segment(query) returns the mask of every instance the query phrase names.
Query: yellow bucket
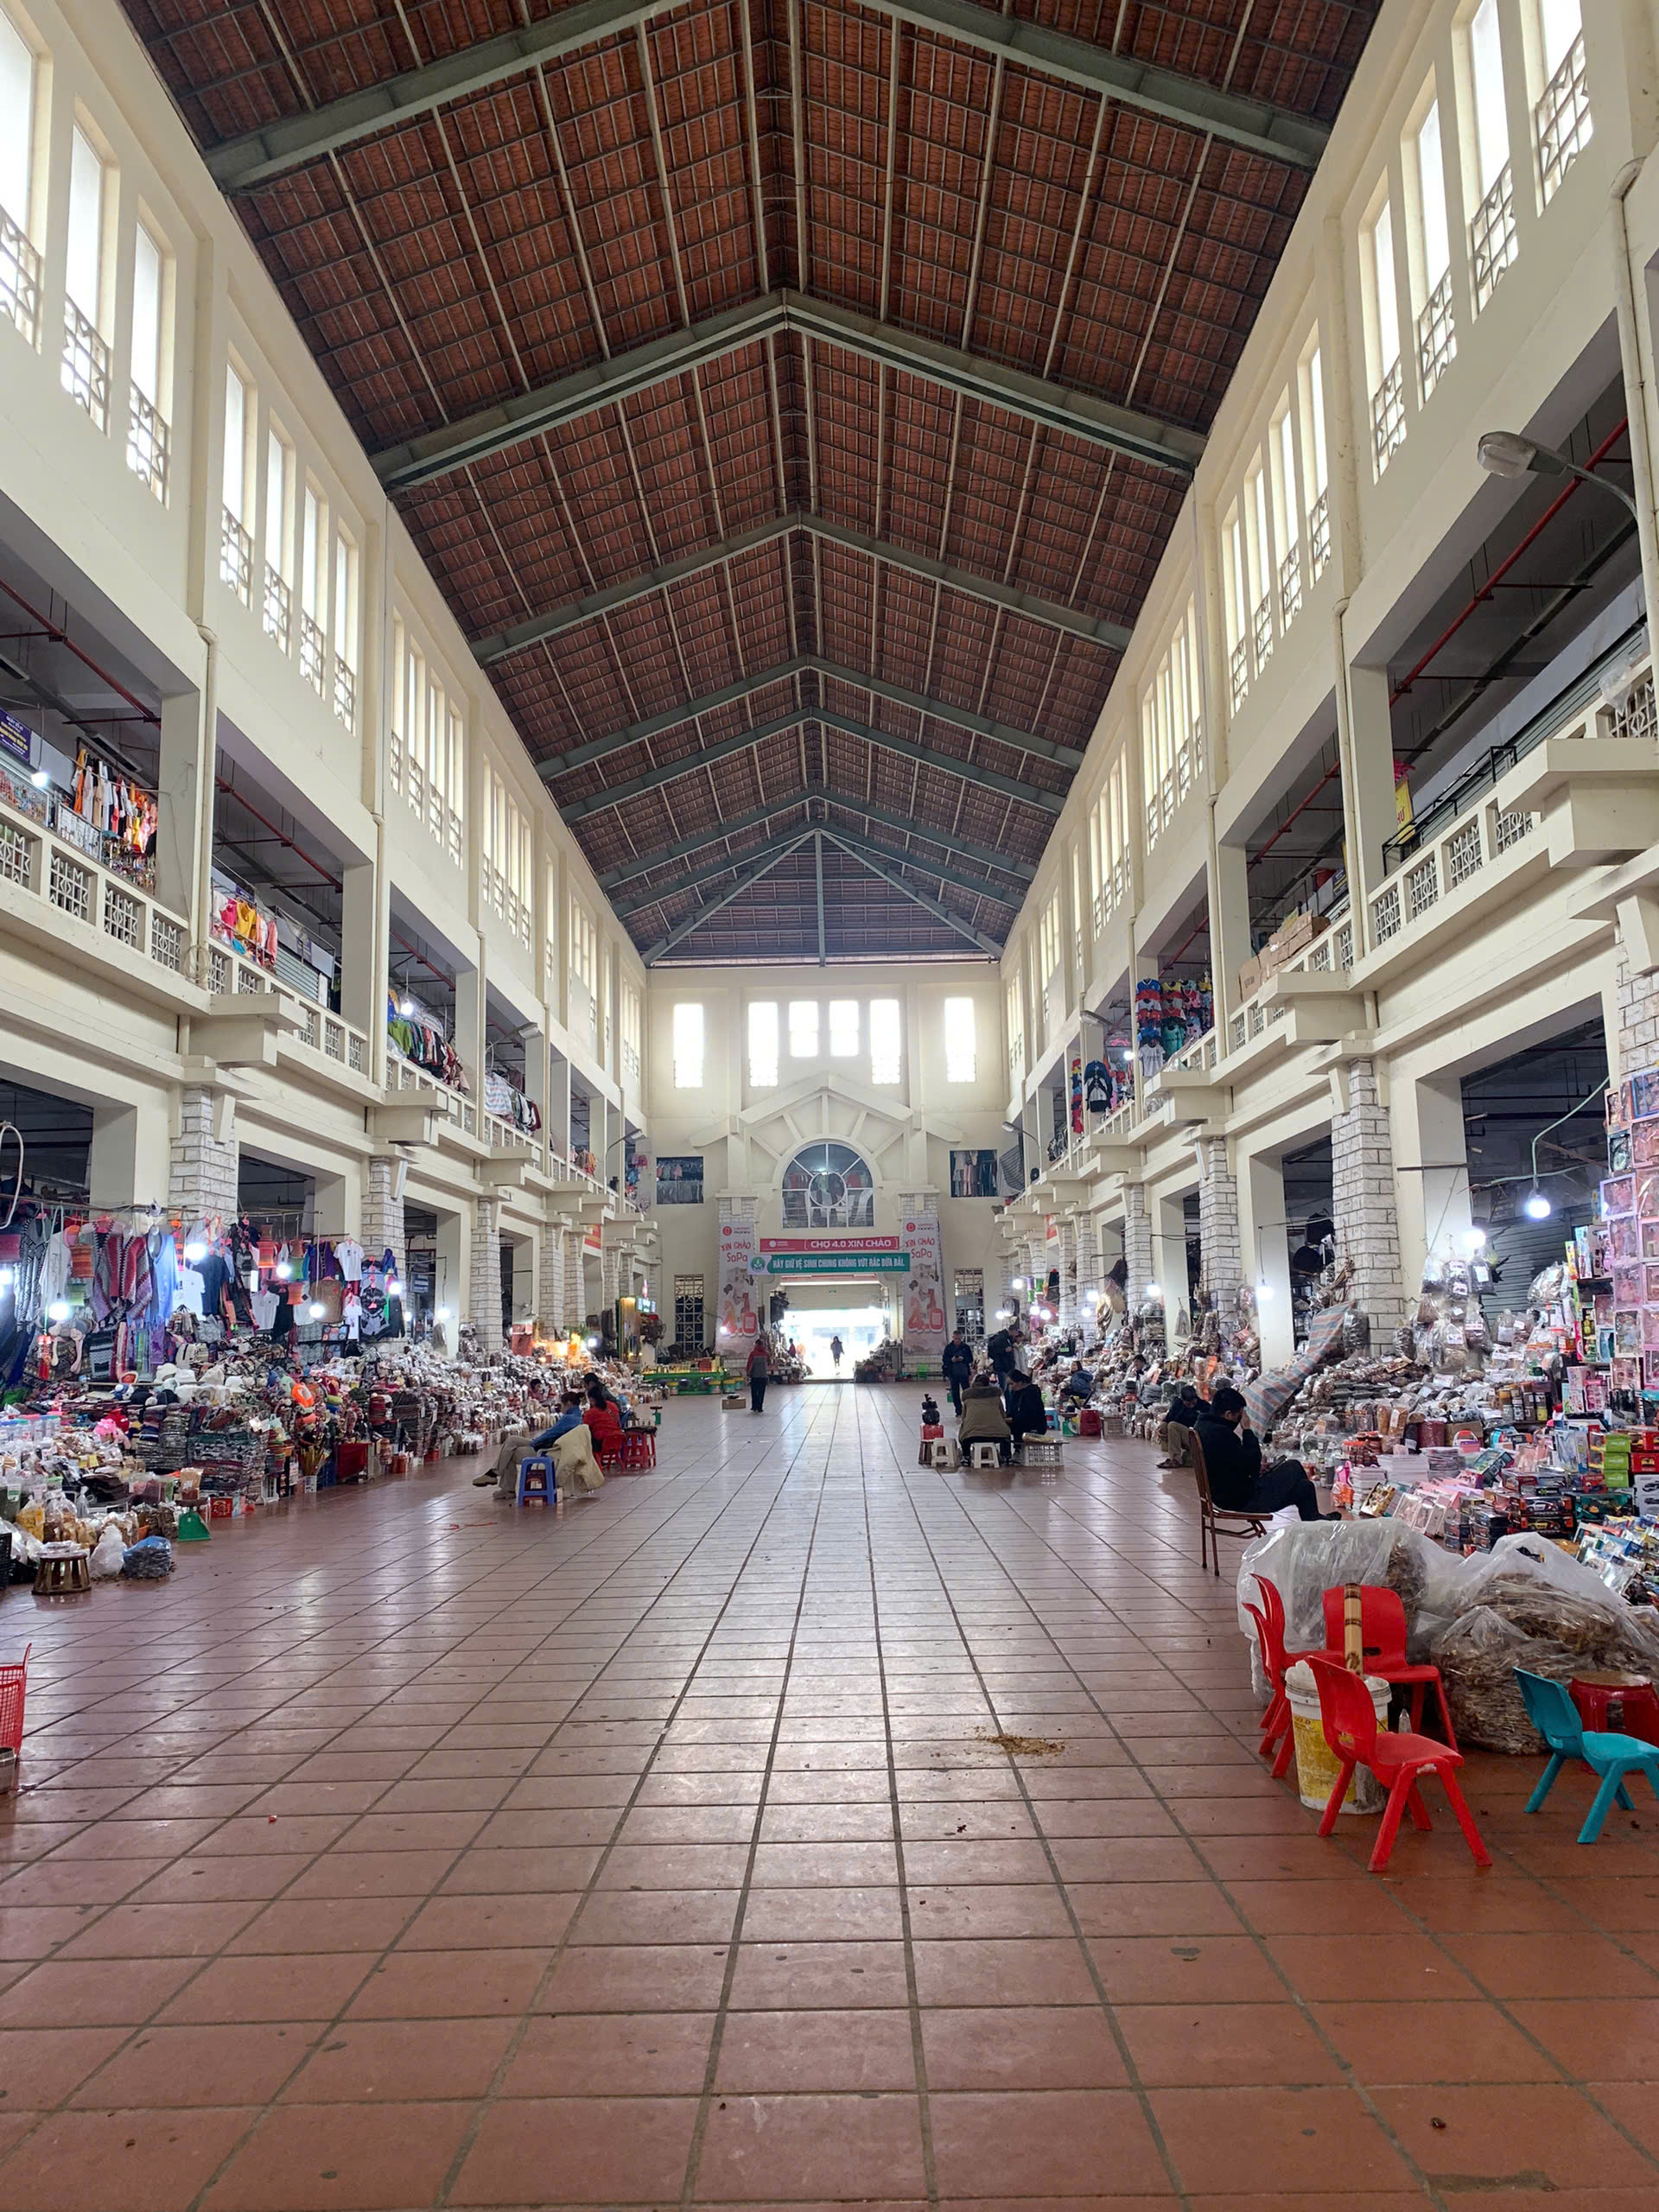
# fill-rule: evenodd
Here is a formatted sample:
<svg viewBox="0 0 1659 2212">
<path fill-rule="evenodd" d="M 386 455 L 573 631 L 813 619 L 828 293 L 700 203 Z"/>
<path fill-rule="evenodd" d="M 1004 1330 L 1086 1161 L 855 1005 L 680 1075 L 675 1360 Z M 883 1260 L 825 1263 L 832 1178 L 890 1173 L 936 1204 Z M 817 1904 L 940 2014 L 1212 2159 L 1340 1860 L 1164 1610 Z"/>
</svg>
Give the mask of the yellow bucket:
<svg viewBox="0 0 1659 2212">
<path fill-rule="evenodd" d="M 1340 1764 L 1330 1749 L 1323 1732 L 1317 1687 L 1312 1669 L 1300 1661 L 1286 1675 L 1286 1691 L 1291 1711 L 1300 1798 L 1305 1806 L 1323 1813 L 1339 1775 Z M 1370 1769 L 1357 1768 L 1339 1809 L 1344 1813 L 1374 1815 L 1382 1811 L 1386 1795 Z M 1386 1729 L 1390 1689 L 1386 1680 L 1367 1676 L 1366 1688 L 1370 1694 L 1380 1729 Z"/>
</svg>

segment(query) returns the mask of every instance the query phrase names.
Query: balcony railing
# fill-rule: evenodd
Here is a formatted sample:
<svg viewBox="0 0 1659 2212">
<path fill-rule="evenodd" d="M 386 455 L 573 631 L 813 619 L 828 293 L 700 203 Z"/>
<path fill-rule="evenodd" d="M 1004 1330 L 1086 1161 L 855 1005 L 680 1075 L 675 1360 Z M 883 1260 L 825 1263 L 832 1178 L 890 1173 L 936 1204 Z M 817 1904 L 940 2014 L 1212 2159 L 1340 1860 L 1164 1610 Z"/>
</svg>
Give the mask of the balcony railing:
<svg viewBox="0 0 1659 2212">
<path fill-rule="evenodd" d="M 111 386 L 111 349 L 94 325 L 71 300 L 65 299 L 65 327 L 60 376 L 61 386 L 87 413 L 100 433 L 107 430 Z"/>
<path fill-rule="evenodd" d="M 1281 627 L 1287 630 L 1300 610 L 1302 601 L 1303 589 L 1300 545 L 1294 544 L 1281 563 L 1278 574 L 1278 584 Z"/>
<path fill-rule="evenodd" d="M 1240 710 L 1248 695 L 1249 681 L 1249 649 L 1247 639 L 1242 636 L 1230 650 L 1230 695 L 1232 711 L 1236 714 Z"/>
<path fill-rule="evenodd" d="M 392 1047 L 388 1048 L 386 1088 L 389 1093 L 415 1093 L 429 1098 L 440 1116 L 464 1134 L 475 1136 L 479 1130 L 479 1112 L 473 1099 L 405 1059 Z"/>
<path fill-rule="evenodd" d="M 355 728 L 356 692 L 354 671 L 337 655 L 334 664 L 333 702 L 334 714 L 349 732 Z"/>
<path fill-rule="evenodd" d="M 1503 274 L 1517 258 L 1518 245 L 1511 162 L 1506 161 L 1474 214 L 1469 227 L 1471 270 L 1476 312 L 1484 310 Z"/>
<path fill-rule="evenodd" d="M 289 586 L 276 569 L 268 563 L 265 566 L 262 609 L 264 632 L 277 646 L 280 652 L 286 658 L 292 650 L 292 594 Z"/>
<path fill-rule="evenodd" d="M 250 533 L 227 506 L 222 510 L 219 581 L 245 605 L 251 607 L 254 556 L 253 543 Z"/>
<path fill-rule="evenodd" d="M 63 920 L 77 922 L 174 976 L 182 972 L 186 944 L 184 922 L 160 906 L 143 887 L 124 880 L 89 855 L 61 841 L 39 817 L 0 807 L 0 882 L 35 898 Z"/>
<path fill-rule="evenodd" d="M 1311 579 L 1317 583 L 1329 561 L 1332 549 L 1332 539 L 1328 490 L 1321 492 L 1311 508 L 1308 516 Z"/>
<path fill-rule="evenodd" d="M 1371 424 L 1375 475 L 1380 479 L 1393 455 L 1403 442 L 1406 433 L 1403 394 L 1403 379 L 1402 362 L 1397 359 L 1371 397 Z"/>
<path fill-rule="evenodd" d="M 1251 624 L 1252 641 L 1255 669 L 1259 674 L 1271 658 L 1274 644 L 1271 593 L 1264 592 L 1252 611 Z"/>
<path fill-rule="evenodd" d="M 131 385 L 127 445 L 127 461 L 129 467 L 164 506 L 168 501 L 170 461 L 170 427 L 136 383 Z"/>
<path fill-rule="evenodd" d="M 0 209 L 0 315 L 9 320 L 30 346 L 39 348 L 41 329 L 41 257 L 11 218 Z"/>
<path fill-rule="evenodd" d="M 327 647 L 324 632 L 314 618 L 302 611 L 300 619 L 300 663 L 302 674 L 320 698 L 324 695 Z"/>
<path fill-rule="evenodd" d="M 1451 272 L 1449 265 L 1417 316 L 1416 329 L 1421 394 L 1426 404 L 1443 373 L 1456 357 L 1457 341 L 1453 315 Z"/>
<path fill-rule="evenodd" d="M 1583 32 L 1576 37 L 1541 94 L 1534 111 L 1541 197 L 1547 206 L 1560 186 L 1569 167 L 1593 137 L 1593 124 L 1586 86 Z"/>
</svg>

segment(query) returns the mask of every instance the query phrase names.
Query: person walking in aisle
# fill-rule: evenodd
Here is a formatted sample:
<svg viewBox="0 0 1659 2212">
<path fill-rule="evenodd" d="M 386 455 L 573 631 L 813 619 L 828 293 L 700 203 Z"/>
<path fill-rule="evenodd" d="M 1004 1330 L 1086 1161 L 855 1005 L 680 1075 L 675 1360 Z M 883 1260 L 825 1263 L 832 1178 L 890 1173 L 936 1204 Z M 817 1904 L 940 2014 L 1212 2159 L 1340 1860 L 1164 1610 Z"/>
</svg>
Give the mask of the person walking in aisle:
<svg viewBox="0 0 1659 2212">
<path fill-rule="evenodd" d="M 749 1384 L 752 1413 L 758 1414 L 763 1410 L 765 1395 L 771 1372 L 770 1344 L 764 1331 L 759 1333 L 747 1363 L 746 1370 Z"/>
<path fill-rule="evenodd" d="M 963 1393 L 973 1376 L 973 1356 L 959 1325 L 942 1354 L 942 1370 L 950 1389 L 955 1411 L 959 1420 L 963 1410 Z"/>
<path fill-rule="evenodd" d="M 831 1338 L 830 1351 L 836 1374 L 838 1376 L 844 1350 L 842 1339 L 837 1333 Z"/>
</svg>

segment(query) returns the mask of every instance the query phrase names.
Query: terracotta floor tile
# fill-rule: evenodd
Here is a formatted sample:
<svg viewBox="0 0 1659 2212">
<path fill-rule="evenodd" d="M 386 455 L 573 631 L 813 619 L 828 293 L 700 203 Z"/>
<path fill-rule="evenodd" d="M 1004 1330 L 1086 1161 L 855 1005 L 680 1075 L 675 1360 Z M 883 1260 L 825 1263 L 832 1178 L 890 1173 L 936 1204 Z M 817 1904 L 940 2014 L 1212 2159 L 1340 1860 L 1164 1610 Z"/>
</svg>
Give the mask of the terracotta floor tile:
<svg viewBox="0 0 1659 2212">
<path fill-rule="evenodd" d="M 908 2001 L 903 1945 L 897 1942 L 816 1942 L 741 1943 L 729 2001 L 734 2010 L 856 2009 L 905 2005 Z"/>
<path fill-rule="evenodd" d="M 1639 1961 L 1621 1951 L 1610 1938 L 1586 1931 L 1572 1934 L 1532 1932 L 1518 1942 L 1500 1935 L 1449 1935 L 1444 1938 L 1446 1948 L 1491 1994 L 1502 1999 L 1527 1998 L 1646 1997 L 1659 1994 L 1659 1978 Z"/>
<path fill-rule="evenodd" d="M 1326 2088 L 1225 2088 L 1156 2089 L 1151 2092 L 1152 2110 L 1185 2186 L 1194 2192 L 1224 2192 L 1243 2175 L 1268 2194 L 1325 2193 L 1328 2203 L 1335 2177 L 1348 2192 L 1394 2191 L 1410 2185 L 1410 2171 L 1352 2089 Z"/>
<path fill-rule="evenodd" d="M 571 1930 L 570 1941 L 576 1945 L 676 1944 L 721 1945 L 729 1942 L 735 1922 L 740 1893 L 734 1889 L 706 1891 L 680 1890 L 594 1892 L 586 1901 Z"/>
<path fill-rule="evenodd" d="M 516 2015 L 497 2018 L 466 2018 L 378 2020 L 349 2018 L 316 2037 L 304 2066 L 283 2094 L 285 2103 L 336 2104 L 404 2100 L 480 2098 L 486 2094 L 518 2024 Z"/>
<path fill-rule="evenodd" d="M 919 2107 L 915 2095 L 876 2094 L 845 2097 L 823 2094 L 733 2095 L 719 2099 L 709 2117 L 695 2195 L 699 2202 L 765 2203 L 810 2200 L 921 2196 L 925 2186 Z"/>
<path fill-rule="evenodd" d="M 203 2212 L 379 2212 L 430 2202 L 448 2170 L 470 2114 L 463 2103 L 380 2103 L 365 2101 L 336 2105 L 282 2106 L 269 2112 L 204 2199 Z"/>
<path fill-rule="evenodd" d="M 555 1965 L 545 1994 L 546 2009 L 560 2012 L 707 2011 L 716 2005 L 723 1982 L 728 1955 L 726 1945 L 639 1945 L 600 1946 L 569 1948 Z"/>
<path fill-rule="evenodd" d="M 1659 2186 L 1659 2171 L 1574 2088 L 1534 2082 L 1529 2085 L 1382 2088 L 1375 2093 L 1377 2108 L 1426 2173 L 1433 2177 L 1470 2177 L 1484 2191 L 1503 2185 L 1535 2191 L 1581 2186 L 1591 2175 L 1600 2188 Z"/>
<path fill-rule="evenodd" d="M 922 2005 L 969 2008 L 990 2004 L 1054 2005 L 1085 2005 L 1096 2001 L 1096 1990 L 1080 1948 L 1075 1941 L 1031 1939 L 1006 1941 L 916 1942 L 914 1948 L 918 1991 Z"/>
<path fill-rule="evenodd" d="M 933 2094 L 930 2105 L 935 2162 L 941 2199 L 1019 2196 L 1042 2198 L 1095 2194 L 1108 2177 L 1114 2193 L 1167 2199 L 1173 2194 L 1162 2159 L 1137 2099 L 1127 2091 L 1107 2088 Z"/>
<path fill-rule="evenodd" d="M 1361 2080 L 1369 2086 L 1385 2084 L 1557 2082 L 1560 2071 L 1493 2007 L 1479 2001 L 1451 2001 L 1324 2003 L 1313 2006 L 1316 2019 Z"/>
<path fill-rule="evenodd" d="M 1275 2005 L 1285 1997 L 1284 1985 L 1256 1944 L 1244 1936 L 1190 1936 L 1090 1939 L 1090 1949 L 1111 2003 L 1173 2003 L 1182 2006 L 1243 2003 Z"/>
<path fill-rule="evenodd" d="M 910 2018 L 899 2011 L 815 2012 L 802 2010 L 781 2014 L 732 2013 L 724 2028 L 715 2087 L 718 2093 L 913 2091 L 917 2082 Z"/>
<path fill-rule="evenodd" d="M 458 2206 L 509 2206 L 670 2204 L 677 2202 L 697 2111 L 696 2098 L 590 2096 L 580 2099 L 518 2099 L 499 2101 L 486 2111 L 448 2201 Z"/>
<path fill-rule="evenodd" d="M 741 1933 L 746 1942 L 896 1940 L 902 1936 L 901 1897 L 898 1889 L 799 1888 L 750 1891 L 747 1902 Z"/>
<path fill-rule="evenodd" d="M 176 1904 L 149 1903 L 118 1904 L 100 1915 L 92 1925 L 63 1948 L 62 1956 L 71 1959 L 188 1958 L 212 1956 L 226 1945 L 260 1910 L 257 1902 L 193 1903 Z"/>
<path fill-rule="evenodd" d="M 196 1961 L 162 1959 L 46 1962 L 29 1969 L 0 1997 L 0 2028 L 54 2028 L 140 2023 L 156 2012 L 197 1970 Z"/>
<path fill-rule="evenodd" d="M 0 2165 L 0 2212 L 175 2212 L 196 2197 L 252 2120 L 253 2113 L 231 2108 L 212 2110 L 67 2111 L 53 2115 Z"/>
<path fill-rule="evenodd" d="M 713 2012 L 584 2014 L 563 2012 L 538 2015 L 529 2022 L 512 2062 L 500 2094 L 511 2097 L 545 2098 L 605 2097 L 626 2082 L 630 2095 L 699 2095 L 703 2086 L 715 2024 Z M 728 2024 L 728 2039 L 736 2020 Z"/>
<path fill-rule="evenodd" d="M 931 2091 L 1121 2088 L 1128 2080 L 1119 2049 L 1104 2013 L 1097 2007 L 987 2007 L 958 2010 L 931 2009 L 921 2016 L 928 2082 Z"/>
<path fill-rule="evenodd" d="M 99 2110 L 219 2106 L 257 2107 L 270 2101 L 325 2033 L 323 2023 L 288 2022 L 246 2025 L 221 2023 L 210 2026 L 149 2026 L 138 2032 L 110 2062 L 81 2084 L 72 2101 L 74 2105 Z"/>
<path fill-rule="evenodd" d="M 1423 2000 L 1467 1998 L 1478 1994 L 1456 1960 L 1424 1936 L 1409 1931 L 1382 1940 L 1365 1935 L 1274 1935 L 1267 1939 L 1267 1950 L 1302 1998 L 1330 2001 L 1352 2001 L 1366 1999 Z"/>
<path fill-rule="evenodd" d="M 1139 2079 L 1147 2088 L 1184 2087 L 1198 2081 L 1212 2086 L 1334 2084 L 1341 2080 L 1341 2068 L 1318 2031 L 1298 2006 L 1286 1998 L 1278 2002 L 1205 2004 L 1176 2002 L 1116 2005 L 1114 2012 Z"/>
<path fill-rule="evenodd" d="M 124 2043 L 131 2031 L 124 2025 L 99 2027 L 35 2028 L 0 2031 L 0 2084 L 5 2088 L 7 2109 L 29 2111 L 51 2108 L 65 2100 Z"/>
<path fill-rule="evenodd" d="M 224 1948 L 227 1955 L 316 1954 L 331 1950 L 361 1952 L 383 1948 L 394 1942 L 423 1908 L 416 1898 L 305 1898 L 283 1897 L 257 1909 Z"/>
<path fill-rule="evenodd" d="M 343 2006 L 377 1961 L 372 1953 L 224 1957 L 207 1963 L 157 2014 L 167 2024 L 302 2020 L 331 2017 Z"/>
</svg>

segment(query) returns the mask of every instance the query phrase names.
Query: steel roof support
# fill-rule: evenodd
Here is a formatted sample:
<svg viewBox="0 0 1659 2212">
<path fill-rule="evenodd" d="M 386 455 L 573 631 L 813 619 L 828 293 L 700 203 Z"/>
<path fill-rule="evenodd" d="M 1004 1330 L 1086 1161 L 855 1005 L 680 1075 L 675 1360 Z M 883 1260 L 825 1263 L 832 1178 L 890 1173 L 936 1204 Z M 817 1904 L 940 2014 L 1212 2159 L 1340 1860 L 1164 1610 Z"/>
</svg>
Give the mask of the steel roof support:
<svg viewBox="0 0 1659 2212">
<path fill-rule="evenodd" d="M 960 916 L 893 874 L 872 856 L 871 849 L 860 849 L 856 843 L 831 830 L 823 833 L 860 863 L 931 915 L 997 960 L 1002 957 L 1005 946 L 963 920 Z"/>
<path fill-rule="evenodd" d="M 599 875 L 599 887 L 607 893 L 671 861 L 688 856 L 721 839 L 764 823 L 794 806 L 814 800 L 887 825 L 1006 876 L 1024 889 L 1035 875 L 1033 865 L 967 841 L 914 817 L 880 807 L 860 796 L 816 785 L 803 787 L 723 823 L 716 823 L 683 840 L 637 856 Z M 914 863 L 925 871 L 931 865 L 918 855 Z"/>
<path fill-rule="evenodd" d="M 645 965 L 649 968 L 700 925 L 761 880 L 786 856 L 805 842 L 811 834 L 807 830 L 772 853 L 759 865 L 746 871 L 736 884 L 716 899 L 698 908 L 696 912 L 673 928 L 641 956 Z"/>
<path fill-rule="evenodd" d="M 696 887 L 761 859 L 770 852 L 779 856 L 799 842 L 806 825 L 799 825 L 779 836 L 739 853 L 729 854 L 690 873 L 677 875 L 672 883 L 613 909 L 623 920 L 661 904 L 684 890 Z"/>
<path fill-rule="evenodd" d="M 821 834 L 814 837 L 818 964 L 822 969 L 827 965 L 823 871 L 823 838 Z"/>
<path fill-rule="evenodd" d="M 786 714 L 577 800 L 560 804 L 563 818 L 572 823 L 709 766 L 720 760 L 746 751 L 769 736 L 814 721 L 860 739 L 924 766 L 941 770 L 982 788 L 995 790 L 1026 805 L 1055 817 L 1062 811 L 1065 797 L 999 774 L 975 763 L 916 744 L 849 717 L 818 709 L 797 707 Z"/>
<path fill-rule="evenodd" d="M 585 46 L 631 31 L 673 8 L 677 0 L 582 0 L 551 17 L 474 44 L 454 54 L 207 149 L 205 157 L 216 181 L 227 192 L 246 191 L 293 168 L 578 51 Z M 1299 169 L 1313 169 L 1329 135 L 1326 126 L 1289 111 L 1248 99 L 1179 72 L 1132 60 L 1092 43 L 1017 16 L 1000 16 L 968 0 L 861 0 L 868 10 L 1077 86 L 1084 91 Z"/>
<path fill-rule="evenodd" d="M 580 370 L 372 456 L 380 482 L 391 492 L 423 484 L 575 420 L 779 332 L 800 334 L 1187 480 L 1205 448 L 1203 435 L 1147 414 L 798 293 L 778 291 Z"/>
<path fill-rule="evenodd" d="M 839 523 L 797 512 L 729 537 L 703 550 L 619 581 L 597 592 L 473 642 L 474 655 L 484 667 L 559 636 L 593 619 L 798 531 L 1038 623 L 1053 626 L 1117 652 L 1128 649 L 1129 627 L 939 561 L 925 552 L 866 535 Z"/>
<path fill-rule="evenodd" d="M 823 833 L 890 862 L 965 890 L 1016 912 L 1024 897 L 1025 886 L 1001 888 L 978 877 L 916 854 L 891 849 L 875 840 L 824 823 Z M 918 830 L 917 836 L 926 834 Z"/>
<path fill-rule="evenodd" d="M 809 654 L 776 664 L 737 682 L 587 742 L 538 763 L 538 771 L 546 780 L 601 759 L 773 685 L 806 672 L 855 687 L 914 712 L 1010 747 L 1069 767 L 1080 765 L 1084 756 L 1079 749 L 1033 735 L 967 709 L 953 706 Z"/>
</svg>

